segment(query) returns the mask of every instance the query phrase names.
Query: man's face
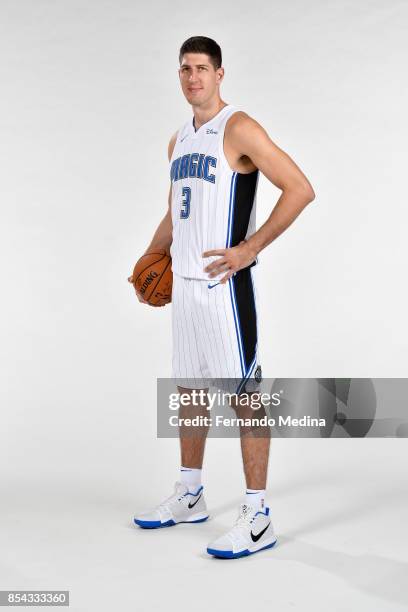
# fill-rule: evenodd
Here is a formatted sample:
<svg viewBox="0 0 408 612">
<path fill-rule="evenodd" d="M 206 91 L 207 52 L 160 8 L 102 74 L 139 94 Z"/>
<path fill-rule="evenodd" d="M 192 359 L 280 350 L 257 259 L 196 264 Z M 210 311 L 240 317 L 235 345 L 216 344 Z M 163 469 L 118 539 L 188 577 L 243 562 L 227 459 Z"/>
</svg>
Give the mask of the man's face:
<svg viewBox="0 0 408 612">
<path fill-rule="evenodd" d="M 204 104 L 214 96 L 217 92 L 224 73 L 223 68 L 215 69 L 207 54 L 191 53 L 187 53 L 183 55 L 181 64 L 179 70 L 180 83 L 184 94 L 188 102 L 196 107 Z"/>
</svg>

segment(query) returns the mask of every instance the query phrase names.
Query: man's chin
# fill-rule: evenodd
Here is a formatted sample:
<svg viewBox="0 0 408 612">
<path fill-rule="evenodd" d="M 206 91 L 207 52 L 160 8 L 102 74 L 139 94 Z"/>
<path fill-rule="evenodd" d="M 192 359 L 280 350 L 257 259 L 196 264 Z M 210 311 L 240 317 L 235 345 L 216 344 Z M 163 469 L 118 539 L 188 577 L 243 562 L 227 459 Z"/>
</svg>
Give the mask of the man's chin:
<svg viewBox="0 0 408 612">
<path fill-rule="evenodd" d="M 187 100 L 190 104 L 198 105 L 202 104 L 205 100 L 203 95 L 201 91 L 199 94 L 192 94 L 188 91 L 185 95 L 185 96 Z"/>
</svg>

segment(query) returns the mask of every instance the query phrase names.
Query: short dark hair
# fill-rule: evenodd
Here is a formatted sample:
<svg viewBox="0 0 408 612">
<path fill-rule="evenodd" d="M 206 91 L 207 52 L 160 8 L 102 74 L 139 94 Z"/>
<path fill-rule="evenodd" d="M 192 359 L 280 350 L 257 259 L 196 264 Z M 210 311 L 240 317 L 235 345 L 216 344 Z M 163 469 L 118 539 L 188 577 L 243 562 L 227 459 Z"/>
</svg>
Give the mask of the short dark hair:
<svg viewBox="0 0 408 612">
<path fill-rule="evenodd" d="M 203 53 L 208 55 L 215 70 L 216 70 L 222 66 L 222 52 L 220 46 L 213 39 L 203 36 L 193 36 L 186 40 L 182 45 L 179 52 L 179 63 L 181 64 L 183 55 L 186 53 Z"/>
</svg>

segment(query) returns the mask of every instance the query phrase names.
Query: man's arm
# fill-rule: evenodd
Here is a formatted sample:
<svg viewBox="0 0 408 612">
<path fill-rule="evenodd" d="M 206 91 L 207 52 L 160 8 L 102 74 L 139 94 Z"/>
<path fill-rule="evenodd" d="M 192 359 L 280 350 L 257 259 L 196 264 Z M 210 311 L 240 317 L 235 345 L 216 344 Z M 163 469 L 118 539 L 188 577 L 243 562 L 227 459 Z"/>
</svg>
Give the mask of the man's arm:
<svg viewBox="0 0 408 612">
<path fill-rule="evenodd" d="M 168 255 L 170 252 L 170 246 L 172 242 L 172 228 L 171 205 L 171 185 L 170 185 L 168 197 L 168 208 L 166 213 L 162 220 L 158 226 L 149 245 L 144 253 L 157 249 L 165 249 Z"/>
<path fill-rule="evenodd" d="M 167 212 L 158 226 L 149 245 L 143 254 L 156 249 L 165 249 L 166 253 L 170 255 L 170 248 L 172 241 L 172 228 L 171 205 L 172 186 L 170 184 L 168 196 L 168 205 Z M 170 140 L 168 147 L 168 158 L 170 162 L 176 139 L 177 131 Z M 136 292 L 136 294 L 140 302 L 144 303 L 148 303 L 143 297 Z M 133 276 L 129 276 L 128 281 L 133 284 Z"/>
<path fill-rule="evenodd" d="M 235 272 L 251 264 L 255 259 L 258 253 L 272 242 L 290 226 L 306 205 L 314 200 L 315 196 L 312 186 L 304 174 L 291 158 L 272 141 L 264 129 L 254 120 L 244 113 L 240 112 L 231 118 L 228 133 L 228 146 L 236 152 L 238 157 L 247 156 L 253 163 L 282 193 L 266 222 L 244 243 L 232 248 L 215 250 L 204 253 L 203 258 L 212 255 L 221 255 L 219 259 L 205 268 L 211 277 L 223 271 L 227 272 L 221 282 L 226 282 Z"/>
<path fill-rule="evenodd" d="M 166 213 L 156 230 L 150 243 L 145 252 L 147 252 L 156 249 L 165 249 L 168 254 L 170 253 L 170 246 L 172 242 L 172 228 L 171 205 L 171 200 L 172 186 L 170 182 L 168 197 L 168 208 Z M 176 141 L 177 131 L 171 138 L 168 147 L 168 160 L 170 161 Z"/>
</svg>

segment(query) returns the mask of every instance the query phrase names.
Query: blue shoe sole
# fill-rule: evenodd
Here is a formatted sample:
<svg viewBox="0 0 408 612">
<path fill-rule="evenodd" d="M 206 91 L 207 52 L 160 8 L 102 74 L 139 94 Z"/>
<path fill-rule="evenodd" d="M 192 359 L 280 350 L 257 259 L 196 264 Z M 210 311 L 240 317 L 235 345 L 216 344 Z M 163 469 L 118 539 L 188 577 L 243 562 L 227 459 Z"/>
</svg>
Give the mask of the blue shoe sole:
<svg viewBox="0 0 408 612">
<path fill-rule="evenodd" d="M 158 521 L 144 521 L 133 518 L 133 523 L 144 529 L 154 529 L 174 526 L 181 523 L 188 524 L 194 524 L 204 522 L 210 517 L 208 515 L 207 517 L 193 521 L 180 521 L 177 523 L 172 520 L 162 523 Z"/>
<path fill-rule="evenodd" d="M 225 551 L 207 548 L 207 553 L 218 558 L 229 559 L 233 559 L 242 557 L 257 553 L 263 550 L 271 548 L 276 544 L 277 540 L 274 542 L 255 551 L 249 551 L 249 549 L 246 549 L 237 553 L 233 553 L 232 551 Z"/>
</svg>

